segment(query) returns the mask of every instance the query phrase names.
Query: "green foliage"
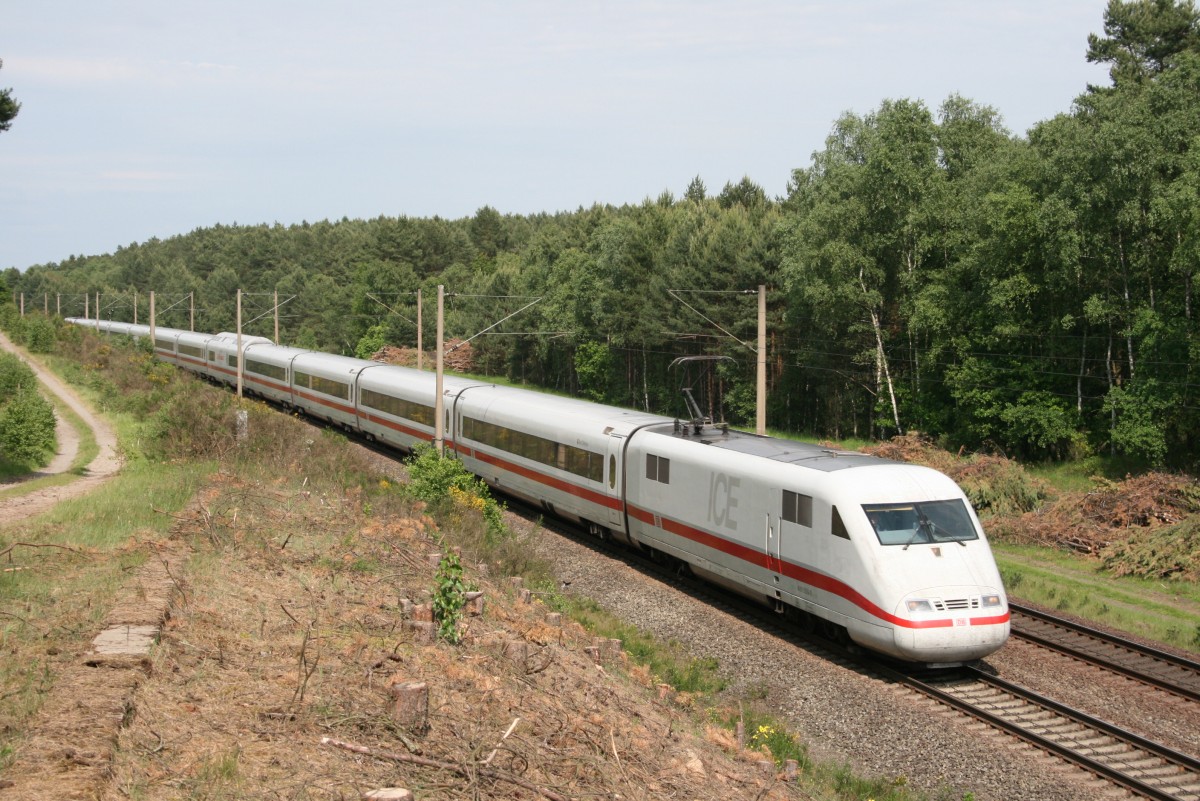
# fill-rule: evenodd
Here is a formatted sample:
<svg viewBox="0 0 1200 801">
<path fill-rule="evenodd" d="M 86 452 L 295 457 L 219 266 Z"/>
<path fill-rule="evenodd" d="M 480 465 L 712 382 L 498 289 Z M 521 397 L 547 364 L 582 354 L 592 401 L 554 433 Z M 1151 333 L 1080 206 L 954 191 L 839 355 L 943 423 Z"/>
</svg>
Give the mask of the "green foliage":
<svg viewBox="0 0 1200 801">
<path fill-rule="evenodd" d="M 781 767 L 789 760 L 796 760 L 799 770 L 806 773 L 812 770 L 813 764 L 808 754 L 807 747 L 776 718 L 759 710 L 751 709 L 725 719 L 720 722 L 728 728 L 733 729 L 739 721 L 743 722 L 747 747 L 753 750 L 765 751 L 772 758 L 776 765 Z"/>
<path fill-rule="evenodd" d="M 591 400 L 605 401 L 612 364 L 611 352 L 606 345 L 595 342 L 583 342 L 578 345 L 575 352 L 574 363 L 576 374 L 583 394 Z"/>
<path fill-rule="evenodd" d="M 56 422 L 52 406 L 38 393 L 36 376 L 31 368 L 20 359 L 8 353 L 0 352 L 0 460 L 14 465 L 19 469 L 23 466 L 39 466 L 45 464 L 49 455 L 54 453 L 56 445 Z"/>
<path fill-rule="evenodd" d="M 998 416 L 1007 428 L 1007 441 L 1019 447 L 1021 456 L 1035 459 L 1049 457 L 1061 458 L 1076 454 L 1083 442 L 1078 427 L 1078 420 L 1061 399 L 1048 392 L 1031 391 L 1021 393 L 1017 401 L 1004 407 Z"/>
<path fill-rule="evenodd" d="M 1175 0 L 1109 0 L 1104 17 L 1104 38 L 1094 33 L 1088 35 L 1087 61 L 1112 64 L 1110 75 L 1115 86 L 1139 83 L 1160 73 L 1169 66 L 1173 58 L 1183 51 L 1200 47 L 1200 17 L 1192 3 L 1182 3 Z"/>
<path fill-rule="evenodd" d="M 0 91 L 0 132 L 9 130 L 13 120 L 18 115 L 21 105 L 11 94 L 12 90 L 7 88 Z M 0 68 L 4 62 L 0 59 Z"/>
<path fill-rule="evenodd" d="M 1061 459 L 1109 451 L 1144 462 L 1191 469 L 1200 461 L 1200 407 L 1188 378 L 1200 356 L 1194 286 L 1200 246 L 1200 40 L 1195 7 L 1177 0 L 1110 0 L 1103 12 L 1104 33 L 1088 39 L 1088 59 L 1111 65 L 1112 87 L 1087 87 L 1070 109 L 1014 137 L 996 109 L 953 94 L 934 111 L 918 100 L 884 99 L 876 109 L 835 119 L 822 149 L 791 175 L 785 199 L 771 199 L 749 177 L 729 181 L 711 198 L 701 178 L 638 204 L 582 207 L 566 214 L 506 215 L 487 205 L 463 220 L 381 218 L 297 225 L 220 226 L 4 275 L 7 282 L 30 297 L 156 290 L 163 300 L 197 292 L 197 330 L 230 330 L 235 289 L 291 297 L 282 327 L 283 341 L 326 351 L 369 355 L 381 341 L 416 344 L 414 292 L 425 290 L 424 341 L 432 341 L 434 287 L 447 286 L 446 336 L 467 338 L 540 297 L 496 335 L 473 339 L 478 371 L 597 400 L 676 416 L 683 414 L 675 357 L 700 354 L 732 357 L 736 362 L 696 387 L 701 405 L 737 425 L 751 419 L 755 361 L 741 343 L 755 339 L 755 307 L 739 294 L 760 284 L 769 286 L 770 426 L 824 438 L 881 437 L 916 429 L 953 446 L 1036 459 Z M 161 312 L 159 324 L 187 327 L 186 307 Z M 15 327 L 11 303 L 2 302 L 0 318 Z"/>
<path fill-rule="evenodd" d="M 443 555 L 439 563 L 432 600 L 434 621 L 438 624 L 438 636 L 450 644 L 458 644 L 461 640 L 461 632 L 460 625 L 466 601 L 466 586 L 463 580 L 463 570 L 460 558 L 453 551 Z"/>
<path fill-rule="evenodd" d="M 377 324 L 370 327 L 367 331 L 358 341 L 355 348 L 355 357 L 362 359 L 370 359 L 372 355 L 380 350 L 387 344 L 386 337 L 387 327 L 381 324 Z"/>
<path fill-rule="evenodd" d="M 0 406 L 16 395 L 21 388 L 30 388 L 36 385 L 36 378 L 31 368 L 19 358 L 9 353 L 0 351 Z"/>
<path fill-rule="evenodd" d="M 1155 391 L 1153 384 L 1139 384 L 1131 389 L 1115 386 L 1107 393 L 1103 408 L 1112 415 L 1114 422 L 1111 431 L 1113 449 L 1118 453 L 1144 459 L 1152 465 L 1162 465 L 1167 453 L 1165 431 L 1159 417 L 1170 409 L 1171 402 Z"/>
<path fill-rule="evenodd" d="M 431 512 L 454 531 L 454 540 L 473 561 L 486 561 L 503 574 L 524 576 L 532 583 L 546 579 L 550 573 L 549 567 L 535 556 L 524 538 L 517 536 L 505 523 L 503 506 L 495 500 L 486 484 L 472 475 L 456 459 L 440 457 L 431 446 L 423 446 L 416 449 L 407 463 L 410 480 L 402 489 L 405 495 L 429 504 Z"/>
<path fill-rule="evenodd" d="M 0 410 L 0 458 L 15 462 L 41 465 L 46 463 L 47 456 L 53 453 L 56 445 L 56 423 L 52 406 L 32 387 L 21 387 Z"/>
<path fill-rule="evenodd" d="M 27 316 L 24 327 L 23 336 L 24 343 L 29 350 L 36 353 L 49 353 L 54 350 L 56 341 L 56 327 L 50 319 L 42 314 Z"/>
<path fill-rule="evenodd" d="M 434 506 L 454 500 L 456 494 L 477 499 L 477 505 L 484 518 L 489 538 L 493 540 L 499 540 L 507 537 L 508 531 L 503 519 L 503 508 L 494 500 L 487 485 L 466 470 L 461 463 L 454 459 L 440 456 L 432 446 L 419 446 L 407 462 L 411 479 L 405 488 L 410 496 Z"/>
</svg>

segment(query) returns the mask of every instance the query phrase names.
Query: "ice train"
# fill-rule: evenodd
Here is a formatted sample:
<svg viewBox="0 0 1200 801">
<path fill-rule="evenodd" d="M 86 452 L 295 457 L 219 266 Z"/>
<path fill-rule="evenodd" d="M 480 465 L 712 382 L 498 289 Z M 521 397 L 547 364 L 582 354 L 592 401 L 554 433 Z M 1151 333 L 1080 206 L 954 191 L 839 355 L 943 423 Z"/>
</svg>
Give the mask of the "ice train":
<svg viewBox="0 0 1200 801">
<path fill-rule="evenodd" d="M 967 498 L 951 479 L 932 469 L 783 439 L 761 436 L 448 375 L 442 387 L 447 450 L 496 490 L 542 506 L 547 512 L 585 525 L 592 532 L 685 564 L 697 575 L 847 636 L 860 646 L 904 660 L 931 665 L 952 665 L 980 658 L 1003 646 L 1011 630 L 1007 598 L 985 534 Z M 276 345 L 263 337 L 242 337 L 244 390 L 402 450 L 433 441 L 436 377 L 430 372 Z M 214 335 L 157 327 L 153 345 L 156 357 L 219 383 L 237 384 L 238 337 L 228 333 Z M 68 322 L 137 338 L 150 336 L 150 326 L 75 318 Z"/>
</svg>

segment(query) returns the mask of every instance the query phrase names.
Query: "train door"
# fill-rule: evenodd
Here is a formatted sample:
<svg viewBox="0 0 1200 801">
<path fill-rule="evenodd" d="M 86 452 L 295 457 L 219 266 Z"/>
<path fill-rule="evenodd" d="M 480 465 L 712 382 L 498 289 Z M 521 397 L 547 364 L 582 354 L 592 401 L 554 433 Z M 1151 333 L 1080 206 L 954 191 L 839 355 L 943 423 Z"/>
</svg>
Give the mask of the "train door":
<svg viewBox="0 0 1200 801">
<path fill-rule="evenodd" d="M 627 440 L 626 436 L 610 432 L 604 472 L 606 494 L 609 501 L 606 505 L 608 518 L 607 523 L 610 529 L 624 533 L 625 529 L 624 508 L 624 451 Z"/>
<path fill-rule="evenodd" d="M 765 563 L 770 576 L 770 585 L 773 592 L 773 597 L 777 599 L 781 598 L 781 589 L 782 561 L 781 557 L 782 521 L 780 517 L 773 516 L 767 511 L 764 515 L 764 549 Z"/>
</svg>

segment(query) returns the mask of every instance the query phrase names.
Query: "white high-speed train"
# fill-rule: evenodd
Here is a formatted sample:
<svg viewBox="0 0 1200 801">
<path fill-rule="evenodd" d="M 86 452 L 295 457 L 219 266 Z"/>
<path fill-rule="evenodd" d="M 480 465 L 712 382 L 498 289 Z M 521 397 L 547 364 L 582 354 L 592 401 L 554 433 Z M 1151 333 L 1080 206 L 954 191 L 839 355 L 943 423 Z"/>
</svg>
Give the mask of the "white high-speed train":
<svg viewBox="0 0 1200 801">
<path fill-rule="evenodd" d="M 1010 618 L 1004 589 L 984 532 L 964 493 L 951 479 L 933 469 L 771 437 L 762 437 L 579 400 L 448 376 L 444 378 L 445 440 L 464 466 L 499 491 L 539 504 L 548 512 L 586 525 L 592 532 L 687 564 L 697 575 L 787 612 L 800 612 L 869 649 L 912 662 L 945 666 L 977 659 L 999 649 L 1009 636 Z M 406 451 L 434 438 L 435 376 L 430 372 L 276 345 L 263 337 L 242 337 L 244 390 Z M 153 347 L 157 357 L 220 383 L 236 384 L 237 338 L 229 333 L 210 335 L 158 327 Z M 149 326 L 74 318 L 68 322 L 138 338 L 150 336 Z"/>
</svg>

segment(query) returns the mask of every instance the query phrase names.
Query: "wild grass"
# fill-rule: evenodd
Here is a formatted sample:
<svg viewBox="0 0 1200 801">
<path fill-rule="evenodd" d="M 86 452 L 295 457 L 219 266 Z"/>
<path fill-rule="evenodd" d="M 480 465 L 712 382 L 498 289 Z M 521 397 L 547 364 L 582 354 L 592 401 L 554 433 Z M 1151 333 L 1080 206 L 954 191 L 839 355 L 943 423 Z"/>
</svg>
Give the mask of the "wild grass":
<svg viewBox="0 0 1200 801">
<path fill-rule="evenodd" d="M 693 657 L 677 642 L 663 642 L 609 613 L 591 599 L 550 593 L 542 595 L 548 605 L 570 616 L 590 632 L 600 637 L 621 640 L 623 649 L 635 663 L 649 667 L 654 683 L 669 683 L 676 691 L 702 696 L 714 696 L 726 687 L 726 682 L 719 672 L 719 665 L 715 659 Z"/>
<path fill-rule="evenodd" d="M 189 501 L 209 465 L 156 465 L 136 463 L 88 496 L 64 502 L 42 516 L 0 530 L 0 552 L 4 552 L 0 566 L 0 651 L 6 655 L 0 662 L 0 771 L 25 722 L 36 712 L 62 666 L 83 649 L 99 629 L 118 589 L 131 571 L 146 559 L 145 543 L 163 538 L 175 521 L 173 516 Z"/>
<path fill-rule="evenodd" d="M 1095 485 L 1097 477 L 1115 481 L 1144 471 L 1145 466 L 1135 461 L 1125 458 L 1093 455 L 1082 459 L 1063 462 L 1045 462 L 1026 465 L 1025 469 L 1034 476 L 1046 482 L 1061 492 L 1074 492 L 1091 490 Z"/>
<path fill-rule="evenodd" d="M 1100 561 L 1085 561 L 1054 549 L 993 543 L 996 559 L 1008 594 L 1012 597 L 1091 620 L 1115 629 L 1191 651 L 1200 653 L 1200 587 L 1192 582 L 1162 580 L 1156 581 L 1129 577 L 1115 578 L 1105 573 Z"/>
</svg>

